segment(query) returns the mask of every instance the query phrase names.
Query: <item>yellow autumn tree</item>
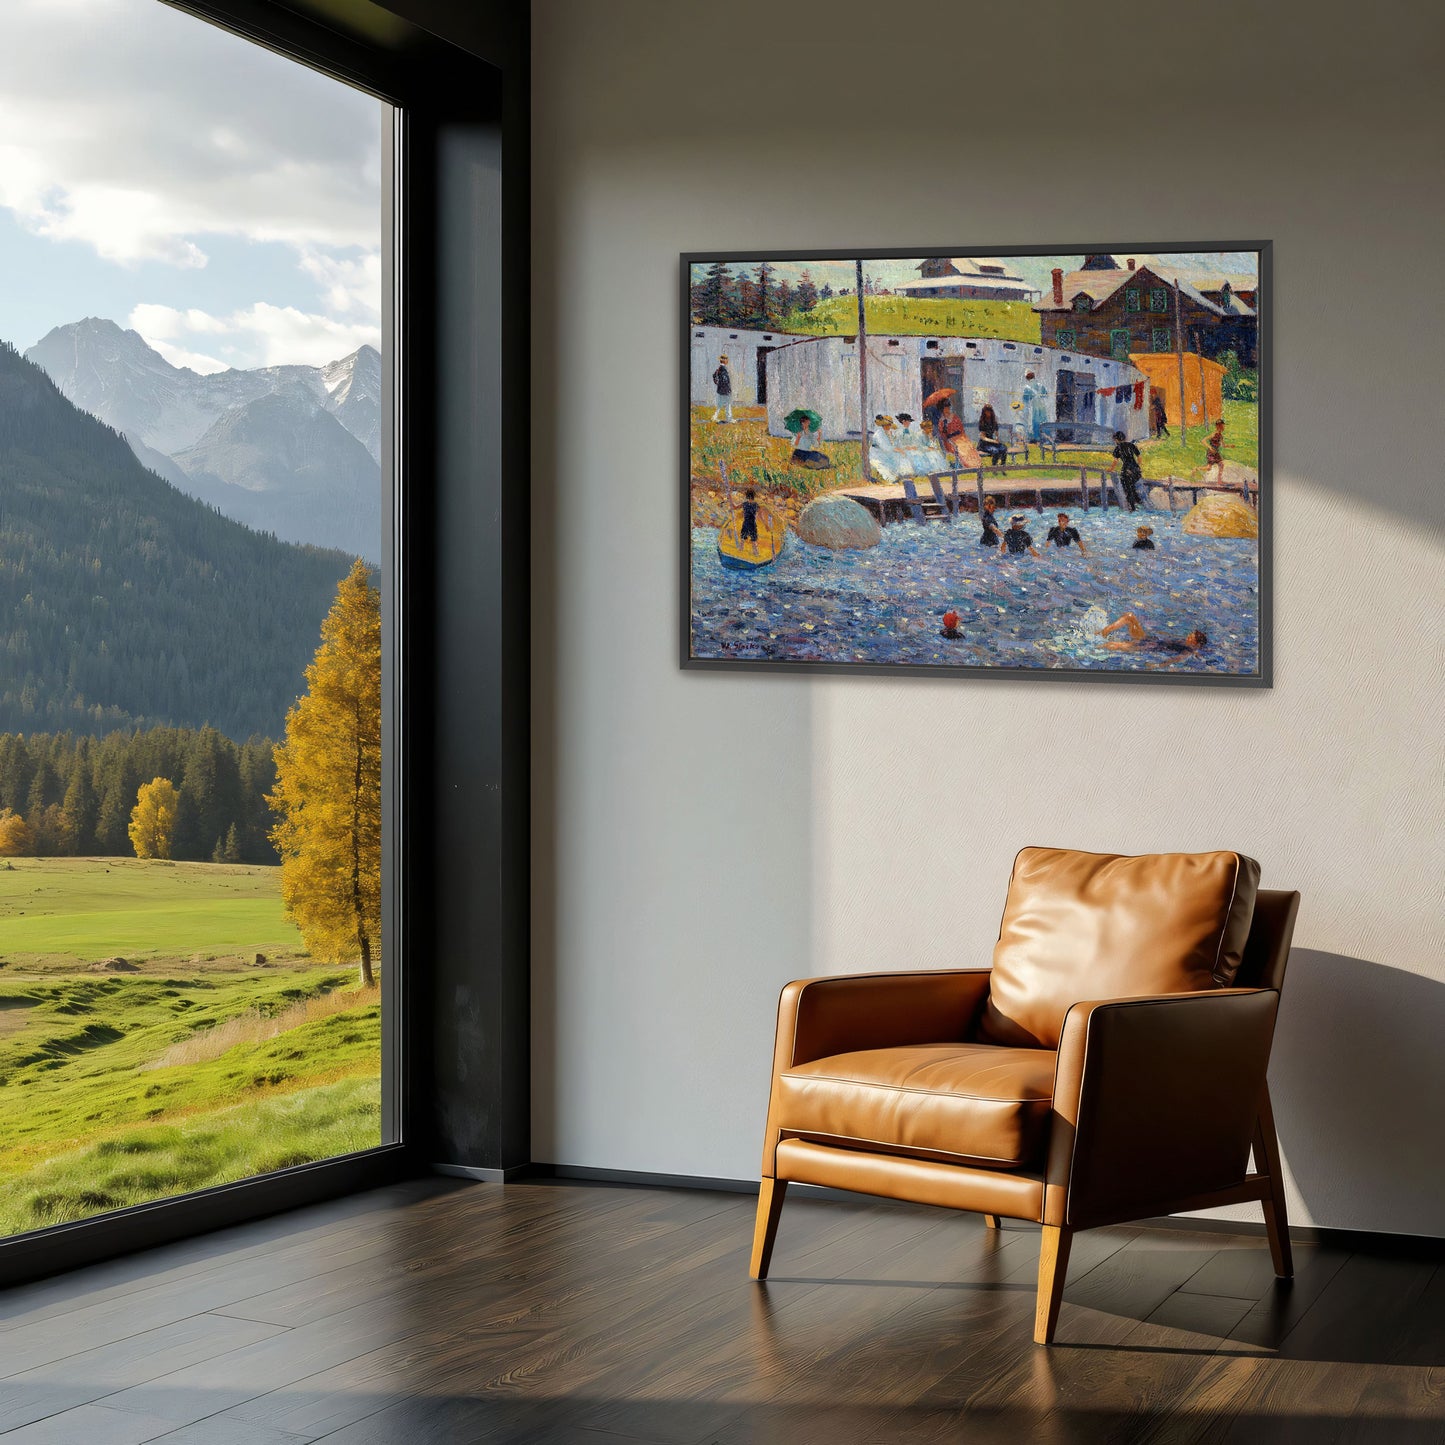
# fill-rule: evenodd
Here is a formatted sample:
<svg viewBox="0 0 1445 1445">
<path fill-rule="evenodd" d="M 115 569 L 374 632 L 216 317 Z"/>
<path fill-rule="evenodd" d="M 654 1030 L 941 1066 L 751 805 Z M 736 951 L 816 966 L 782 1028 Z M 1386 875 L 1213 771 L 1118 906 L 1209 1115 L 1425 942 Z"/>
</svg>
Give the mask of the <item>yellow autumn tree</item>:
<svg viewBox="0 0 1445 1445">
<path fill-rule="evenodd" d="M 0 809 L 0 857 L 13 857 L 27 855 L 31 845 L 31 837 L 29 828 L 24 818 L 9 808 Z"/>
<path fill-rule="evenodd" d="M 275 749 L 276 783 L 267 800 L 279 819 L 270 835 L 281 857 L 281 891 L 287 915 L 297 924 L 312 955 L 327 960 L 358 958 L 362 985 L 374 983 L 373 959 L 379 949 L 381 918 L 381 624 L 379 591 L 371 584 L 368 568 L 359 558 L 338 588 L 336 599 L 322 626 L 320 647 L 306 672 L 307 691 L 288 712 L 284 741 Z"/>
<path fill-rule="evenodd" d="M 149 783 L 140 785 L 127 832 L 139 859 L 170 859 L 177 813 L 178 793 L 171 780 L 157 776 Z"/>
</svg>

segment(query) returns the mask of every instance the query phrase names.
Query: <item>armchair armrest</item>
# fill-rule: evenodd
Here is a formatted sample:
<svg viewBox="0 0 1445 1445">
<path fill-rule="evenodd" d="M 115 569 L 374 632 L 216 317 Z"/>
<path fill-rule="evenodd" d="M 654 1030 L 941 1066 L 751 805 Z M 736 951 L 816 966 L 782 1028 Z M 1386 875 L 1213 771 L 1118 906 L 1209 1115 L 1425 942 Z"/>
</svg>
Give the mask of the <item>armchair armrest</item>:
<svg viewBox="0 0 1445 1445">
<path fill-rule="evenodd" d="M 988 990 L 989 969 L 834 976 L 795 981 L 784 986 L 779 1005 L 774 1065 L 776 1072 L 817 1059 L 859 1050 L 964 1039 Z"/>
<path fill-rule="evenodd" d="M 1207 991 L 1077 1003 L 1066 1014 L 1058 1055 L 1045 1195 L 1045 1223 L 1082 1227 L 1189 1207 L 1191 1198 L 1241 1185 L 1266 1077 L 1279 993 L 1270 989 L 1216 989 Z"/>
<path fill-rule="evenodd" d="M 785 986 L 779 1003 L 772 1083 L 762 1167 L 763 1178 L 773 1177 L 779 1132 L 776 1122 L 777 1076 L 796 1065 L 838 1054 L 876 1048 L 964 1039 L 981 1007 L 988 988 L 989 969 L 834 976 L 795 981 Z"/>
</svg>

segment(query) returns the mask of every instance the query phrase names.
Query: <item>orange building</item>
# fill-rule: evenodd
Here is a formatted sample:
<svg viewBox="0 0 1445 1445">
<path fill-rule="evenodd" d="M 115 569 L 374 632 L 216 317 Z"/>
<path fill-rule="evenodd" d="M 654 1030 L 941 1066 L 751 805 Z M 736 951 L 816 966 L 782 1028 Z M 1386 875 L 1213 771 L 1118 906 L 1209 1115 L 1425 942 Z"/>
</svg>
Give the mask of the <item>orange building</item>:
<svg viewBox="0 0 1445 1445">
<path fill-rule="evenodd" d="M 1222 416 L 1222 381 L 1226 371 L 1224 365 L 1187 351 L 1183 356 L 1185 411 L 1180 408 L 1179 360 L 1176 353 L 1131 353 L 1128 360 L 1145 374 L 1153 391 L 1163 395 L 1168 423 L 1172 431 L 1178 428 L 1181 417 L 1190 427 L 1210 425 Z"/>
</svg>

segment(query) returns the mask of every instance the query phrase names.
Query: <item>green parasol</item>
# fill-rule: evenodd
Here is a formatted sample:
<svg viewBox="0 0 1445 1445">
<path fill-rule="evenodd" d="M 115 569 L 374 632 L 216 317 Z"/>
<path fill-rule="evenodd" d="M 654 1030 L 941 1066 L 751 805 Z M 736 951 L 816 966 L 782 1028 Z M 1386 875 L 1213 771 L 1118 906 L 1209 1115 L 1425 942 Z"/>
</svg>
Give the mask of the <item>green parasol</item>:
<svg viewBox="0 0 1445 1445">
<path fill-rule="evenodd" d="M 813 432 L 819 431 L 821 427 L 821 415 L 814 410 L 802 408 L 796 408 L 784 418 L 783 424 L 788 431 L 795 434 L 802 432 L 805 422 Z"/>
</svg>

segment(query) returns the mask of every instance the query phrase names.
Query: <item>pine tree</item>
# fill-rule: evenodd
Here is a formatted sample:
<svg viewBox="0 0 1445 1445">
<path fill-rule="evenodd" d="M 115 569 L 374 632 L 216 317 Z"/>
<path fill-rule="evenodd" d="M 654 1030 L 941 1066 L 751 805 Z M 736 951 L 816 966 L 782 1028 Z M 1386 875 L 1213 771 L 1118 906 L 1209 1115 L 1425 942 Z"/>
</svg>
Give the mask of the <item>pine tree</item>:
<svg viewBox="0 0 1445 1445">
<path fill-rule="evenodd" d="M 169 779 L 158 776 L 138 789 L 137 801 L 132 813 L 128 833 L 137 857 L 143 859 L 170 859 L 178 799 L 177 791 Z"/>
<path fill-rule="evenodd" d="M 218 839 L 218 844 L 221 854 L 219 861 L 234 864 L 242 862 L 242 853 L 240 839 L 237 824 L 233 822 L 228 829 L 223 844 Z"/>
<path fill-rule="evenodd" d="M 278 819 L 271 836 L 281 857 L 281 891 L 287 914 L 297 924 L 313 956 L 335 960 L 358 956 L 362 986 L 374 983 L 373 957 L 379 947 L 381 910 L 381 628 L 379 591 L 371 585 L 367 566 L 359 559 L 338 588 L 335 603 L 322 625 L 320 647 L 306 671 L 308 690 L 287 713 L 285 740 L 275 750 L 276 784 L 268 800 Z"/>
</svg>

